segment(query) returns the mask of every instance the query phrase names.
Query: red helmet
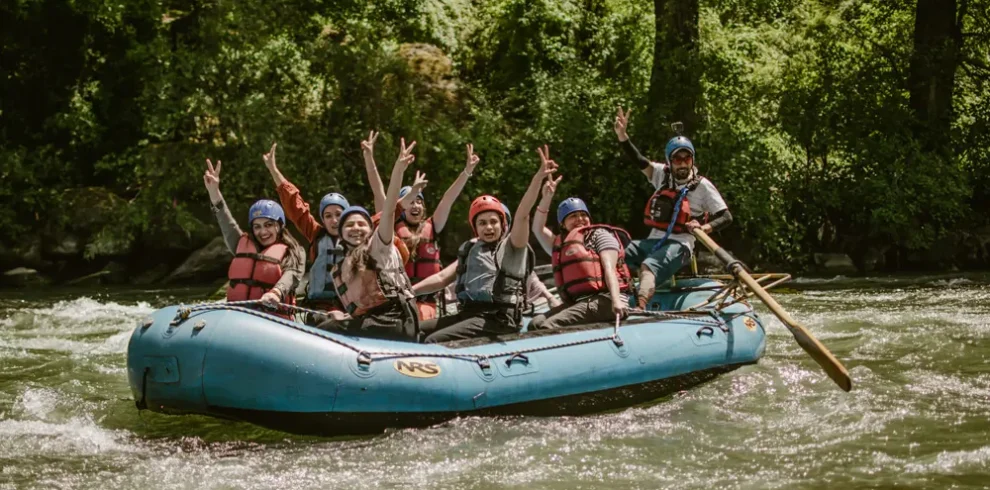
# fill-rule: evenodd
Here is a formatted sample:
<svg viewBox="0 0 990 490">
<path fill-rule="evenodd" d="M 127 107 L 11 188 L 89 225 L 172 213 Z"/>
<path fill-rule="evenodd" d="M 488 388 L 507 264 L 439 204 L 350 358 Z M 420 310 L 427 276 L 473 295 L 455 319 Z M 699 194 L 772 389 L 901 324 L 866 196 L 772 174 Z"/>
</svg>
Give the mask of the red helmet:
<svg viewBox="0 0 990 490">
<path fill-rule="evenodd" d="M 475 221 L 476 217 L 481 213 L 490 211 L 495 212 L 501 217 L 501 221 L 504 229 L 506 222 L 506 217 L 501 202 L 493 196 L 489 195 L 483 195 L 476 198 L 471 204 L 469 212 L 469 222 L 476 237 L 477 235 Z"/>
</svg>

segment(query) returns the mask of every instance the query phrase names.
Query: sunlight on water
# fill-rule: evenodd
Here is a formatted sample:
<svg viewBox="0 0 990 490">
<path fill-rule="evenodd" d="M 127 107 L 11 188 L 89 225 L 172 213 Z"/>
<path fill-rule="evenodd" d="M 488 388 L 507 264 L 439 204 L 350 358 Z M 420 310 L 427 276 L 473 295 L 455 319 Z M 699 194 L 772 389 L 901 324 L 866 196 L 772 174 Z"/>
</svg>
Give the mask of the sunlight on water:
<svg viewBox="0 0 990 490">
<path fill-rule="evenodd" d="M 780 293 L 778 299 L 846 364 L 854 380 L 854 392 L 840 392 L 794 342 L 786 327 L 759 308 L 767 327 L 767 352 L 761 363 L 726 374 L 709 383 L 646 406 L 586 417 L 459 419 L 426 429 L 392 431 L 376 438 L 328 439 L 292 436 L 244 424 L 196 416 L 176 417 L 136 411 L 126 379 L 125 356 L 130 333 L 137 321 L 160 306 L 185 300 L 151 293 L 131 294 L 132 299 L 79 297 L 75 299 L 3 301 L 0 306 L 0 488 L 450 488 L 830 488 L 843 487 L 986 488 L 990 475 L 990 290 L 985 278 L 870 278 L 853 280 L 797 281 L 803 290 Z"/>
</svg>

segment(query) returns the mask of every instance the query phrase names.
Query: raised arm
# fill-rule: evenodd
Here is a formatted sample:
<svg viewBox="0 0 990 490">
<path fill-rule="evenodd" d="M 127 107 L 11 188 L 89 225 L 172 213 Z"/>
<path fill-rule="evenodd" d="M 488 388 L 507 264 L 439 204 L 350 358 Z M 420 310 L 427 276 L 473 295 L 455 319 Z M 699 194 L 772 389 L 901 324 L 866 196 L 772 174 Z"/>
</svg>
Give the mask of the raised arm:
<svg viewBox="0 0 990 490">
<path fill-rule="evenodd" d="M 375 131 L 370 131 L 368 139 L 361 142 L 362 153 L 370 186 L 373 193 L 374 201 L 374 213 L 382 212 L 386 196 L 385 190 L 374 160 L 374 144 L 380 134 Z"/>
<path fill-rule="evenodd" d="M 412 289 L 415 295 L 419 296 L 436 292 L 450 285 L 455 280 L 458 261 L 454 261 L 441 271 L 426 278 L 414 285 Z"/>
<path fill-rule="evenodd" d="M 648 180 L 652 180 L 653 174 L 653 167 L 650 160 L 642 155 L 629 139 L 627 132 L 629 115 L 631 114 L 631 109 L 624 112 L 622 107 L 618 106 L 617 113 L 614 125 L 614 130 L 621 145 L 629 160 L 636 164 L 644 174 Z"/>
<path fill-rule="evenodd" d="M 275 155 L 277 143 L 273 141 L 270 151 L 262 156 L 265 165 L 273 179 L 274 182 L 277 188 L 289 181 L 286 179 L 277 167 Z"/>
<path fill-rule="evenodd" d="M 471 176 L 480 159 L 473 151 L 473 144 L 468 143 L 467 146 L 467 157 L 465 167 L 453 184 L 449 187 L 436 207 L 432 216 L 433 220 L 434 232 L 439 233 L 444 227 L 449 216 L 450 211 L 455 201 L 462 191 L 468 180 Z"/>
<path fill-rule="evenodd" d="M 532 230 L 540 244 L 547 254 L 552 255 L 552 250 L 554 238 L 554 233 L 546 225 L 551 204 L 557 185 L 562 178 L 562 175 L 556 179 L 549 179 L 543 184 L 542 193 L 542 199 L 538 205 L 533 219 Z"/>
<path fill-rule="evenodd" d="M 530 213 L 537 199 L 543 180 L 548 177 L 557 169 L 557 164 L 549 158 L 549 150 L 547 145 L 537 149 L 541 159 L 541 166 L 534 175 L 526 192 L 518 205 L 510 234 L 510 242 L 514 248 L 524 248 L 528 244 L 530 228 Z"/>
<path fill-rule="evenodd" d="M 220 174 L 222 163 L 219 159 L 215 168 L 210 160 L 206 158 L 207 168 L 204 174 L 204 183 L 207 189 L 211 203 L 211 207 L 220 227 L 226 245 L 228 249 L 232 254 L 236 252 L 237 244 L 243 233 L 231 214 L 219 190 L 220 178 Z"/>
<path fill-rule="evenodd" d="M 391 243 L 394 236 L 394 232 L 395 210 L 399 192 L 402 186 L 402 177 L 404 172 L 415 159 L 412 151 L 416 144 L 415 140 L 407 147 L 403 137 L 400 141 L 400 152 L 393 168 L 385 200 L 377 233 L 384 243 Z"/>
</svg>

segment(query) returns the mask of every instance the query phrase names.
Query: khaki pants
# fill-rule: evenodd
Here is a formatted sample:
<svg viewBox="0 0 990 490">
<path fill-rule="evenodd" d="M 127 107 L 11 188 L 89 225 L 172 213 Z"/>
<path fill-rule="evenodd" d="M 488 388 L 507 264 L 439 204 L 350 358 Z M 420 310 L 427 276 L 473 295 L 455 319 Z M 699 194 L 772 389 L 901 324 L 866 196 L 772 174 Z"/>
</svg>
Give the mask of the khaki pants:
<svg viewBox="0 0 990 490">
<path fill-rule="evenodd" d="M 605 322 L 614 322 L 615 316 L 612 310 L 613 304 L 609 293 L 604 292 L 582 298 L 571 304 L 564 304 L 551 309 L 546 313 L 534 317 L 529 326 L 529 330 L 562 328 L 582 324 Z"/>
</svg>

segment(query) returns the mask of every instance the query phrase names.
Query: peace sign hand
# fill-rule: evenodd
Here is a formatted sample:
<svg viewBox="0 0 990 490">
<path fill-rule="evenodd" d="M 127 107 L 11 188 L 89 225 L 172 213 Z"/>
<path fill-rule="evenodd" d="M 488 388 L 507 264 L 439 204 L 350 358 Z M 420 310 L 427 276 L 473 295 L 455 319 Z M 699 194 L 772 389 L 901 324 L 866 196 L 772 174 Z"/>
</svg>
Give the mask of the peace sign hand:
<svg viewBox="0 0 990 490">
<path fill-rule="evenodd" d="M 421 171 L 416 171 L 416 175 L 409 194 L 415 196 L 417 195 L 427 186 L 428 182 L 425 178 L 425 173 L 419 172 Z"/>
<path fill-rule="evenodd" d="M 480 161 L 480 157 L 474 153 L 473 144 L 469 143 L 467 146 L 467 158 L 465 167 L 464 172 L 469 176 L 472 174 L 474 169 Z"/>
<path fill-rule="evenodd" d="M 614 126 L 614 130 L 620 142 L 624 142 L 628 140 L 627 128 L 629 115 L 631 114 L 631 109 L 624 112 L 622 107 L 620 105 L 617 110 Z"/>
<path fill-rule="evenodd" d="M 557 186 L 561 180 L 563 176 L 560 176 L 555 179 L 547 179 L 542 189 L 542 195 L 544 199 L 549 200 L 553 197 L 556 191 Z"/>
<path fill-rule="evenodd" d="M 404 138 L 400 138 L 400 152 L 395 164 L 402 167 L 404 171 L 415 159 L 415 155 L 412 154 L 412 149 L 416 146 L 416 142 L 414 141 L 406 147 Z"/>
<path fill-rule="evenodd" d="M 549 149 L 548 145 L 545 145 L 541 148 L 536 148 L 541 160 L 541 166 L 536 175 L 541 179 L 545 178 L 549 176 L 558 169 L 558 164 L 549 157 Z"/>
<path fill-rule="evenodd" d="M 277 170 L 276 165 L 276 159 L 275 155 L 277 143 L 273 142 L 270 151 L 262 156 L 265 166 L 271 171 Z"/>
<path fill-rule="evenodd" d="M 369 132 L 368 139 L 361 141 L 362 154 L 366 158 L 373 158 L 374 150 L 374 145 L 380 133 L 373 130 Z"/>
<path fill-rule="evenodd" d="M 206 159 L 207 167 L 203 177 L 204 183 L 211 198 L 211 202 L 215 203 L 220 201 L 220 190 L 219 192 L 220 176 L 222 162 L 218 160 L 216 166 L 213 165 L 210 159 Z"/>
</svg>

